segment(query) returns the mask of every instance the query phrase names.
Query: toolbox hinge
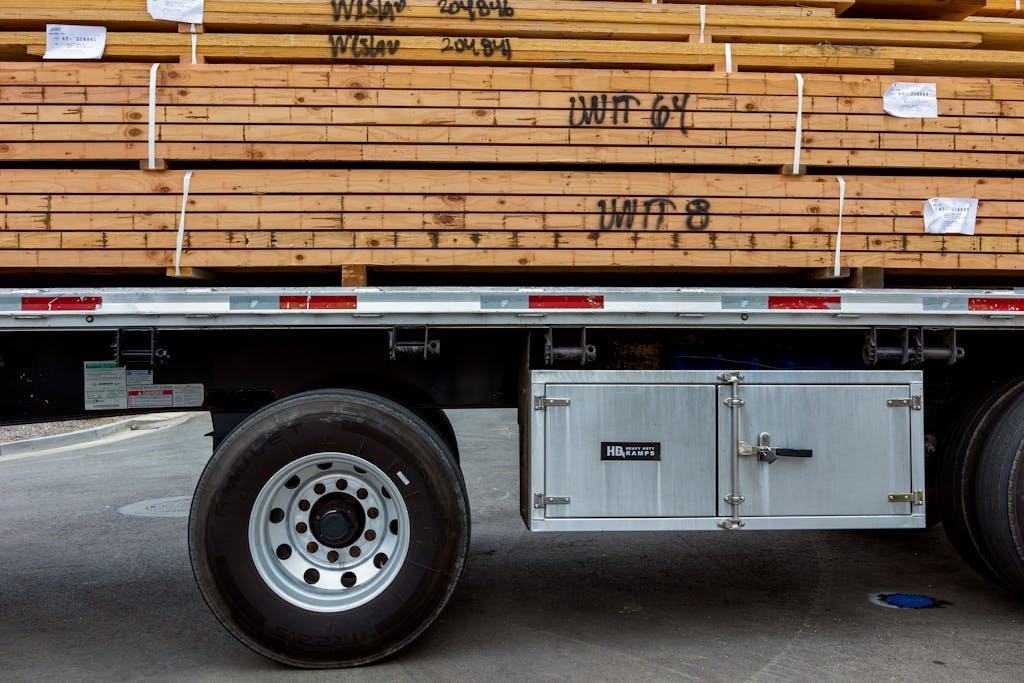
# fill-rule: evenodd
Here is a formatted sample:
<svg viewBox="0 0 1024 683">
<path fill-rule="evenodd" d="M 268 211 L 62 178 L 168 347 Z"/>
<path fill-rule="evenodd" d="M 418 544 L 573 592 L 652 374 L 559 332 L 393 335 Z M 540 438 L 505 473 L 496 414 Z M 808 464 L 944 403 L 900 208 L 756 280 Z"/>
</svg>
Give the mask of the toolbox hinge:
<svg viewBox="0 0 1024 683">
<path fill-rule="evenodd" d="M 921 395 L 915 395 L 908 398 L 890 399 L 886 402 L 888 407 L 907 407 L 912 410 L 919 411 L 923 409 L 923 399 Z"/>
<path fill-rule="evenodd" d="M 534 396 L 534 410 L 544 410 L 548 407 L 569 406 L 571 402 L 570 399 L 564 398 L 550 398 L 539 395 Z"/>
<path fill-rule="evenodd" d="M 896 503 L 910 503 L 916 506 L 924 506 L 924 490 L 919 490 L 912 493 L 906 493 L 890 494 L 888 497 L 889 502 Z"/>
<path fill-rule="evenodd" d="M 536 493 L 534 496 L 534 509 L 542 509 L 549 505 L 568 505 L 570 502 L 570 497 L 558 497 L 546 496 L 541 493 Z"/>
</svg>

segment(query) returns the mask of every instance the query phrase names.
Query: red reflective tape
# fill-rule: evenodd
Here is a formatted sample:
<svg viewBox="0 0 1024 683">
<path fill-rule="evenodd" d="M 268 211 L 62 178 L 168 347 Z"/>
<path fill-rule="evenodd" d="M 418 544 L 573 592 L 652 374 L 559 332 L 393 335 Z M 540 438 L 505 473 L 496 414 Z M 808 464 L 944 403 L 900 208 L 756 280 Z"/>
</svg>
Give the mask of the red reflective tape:
<svg viewBox="0 0 1024 683">
<path fill-rule="evenodd" d="M 968 299 L 968 311 L 995 311 L 1018 312 L 1024 312 L 1024 298 L 993 298 L 979 297 Z"/>
<path fill-rule="evenodd" d="M 538 295 L 529 297 L 529 309 L 604 309 L 604 296 L 568 296 Z"/>
<path fill-rule="evenodd" d="M 357 296 L 279 296 L 279 308 L 283 310 L 346 310 L 357 309 Z"/>
<path fill-rule="evenodd" d="M 92 311 L 102 304 L 102 297 L 40 297 L 22 297 L 21 306 L 22 311 Z"/>
<path fill-rule="evenodd" d="M 837 309 L 841 307 L 841 297 L 799 296 L 769 296 L 768 308 L 778 310 L 822 310 Z"/>
</svg>

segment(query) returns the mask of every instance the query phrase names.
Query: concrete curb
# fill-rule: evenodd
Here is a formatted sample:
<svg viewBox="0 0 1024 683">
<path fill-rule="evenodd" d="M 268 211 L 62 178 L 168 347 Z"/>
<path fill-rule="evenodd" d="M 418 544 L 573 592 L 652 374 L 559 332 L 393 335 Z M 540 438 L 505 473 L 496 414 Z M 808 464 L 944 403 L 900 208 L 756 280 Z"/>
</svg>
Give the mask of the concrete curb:
<svg viewBox="0 0 1024 683">
<path fill-rule="evenodd" d="M 175 412 L 173 413 L 160 413 L 134 416 L 121 421 L 83 430 L 0 444 L 0 457 L 43 451 L 85 444 L 114 435 L 132 431 L 159 429 L 189 420 L 204 413 L 198 412 Z"/>
</svg>

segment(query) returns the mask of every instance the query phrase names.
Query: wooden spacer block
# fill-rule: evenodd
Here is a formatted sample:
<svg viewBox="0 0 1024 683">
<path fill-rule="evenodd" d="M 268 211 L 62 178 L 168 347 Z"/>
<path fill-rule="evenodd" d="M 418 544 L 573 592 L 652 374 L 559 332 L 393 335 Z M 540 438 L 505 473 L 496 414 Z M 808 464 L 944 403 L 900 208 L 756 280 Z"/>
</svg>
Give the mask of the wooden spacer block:
<svg viewBox="0 0 1024 683">
<path fill-rule="evenodd" d="M 879 289 L 884 288 L 884 268 L 878 267 L 860 267 L 852 269 L 850 286 L 855 288 L 864 289 Z"/>
<path fill-rule="evenodd" d="M 139 165 L 141 170 L 162 171 L 168 169 L 168 162 L 164 159 L 155 159 L 153 167 L 149 167 L 148 159 L 143 160 L 140 160 Z"/>
<path fill-rule="evenodd" d="M 779 172 L 781 175 L 794 176 L 801 176 L 806 174 L 806 166 L 802 164 L 798 172 L 795 170 L 793 164 L 787 164 L 779 167 Z"/>
<path fill-rule="evenodd" d="M 368 285 L 368 270 L 366 265 L 342 265 L 341 281 L 342 287 L 363 287 Z"/>
<path fill-rule="evenodd" d="M 179 268 L 178 274 L 173 266 L 166 267 L 166 277 L 182 279 L 208 281 L 214 281 L 218 279 L 218 274 L 203 268 L 188 266 L 183 266 Z"/>
<path fill-rule="evenodd" d="M 178 22 L 178 33 L 192 33 L 192 24 Z M 194 33 L 204 33 L 205 31 L 203 24 L 196 24 Z"/>
<path fill-rule="evenodd" d="M 183 65 L 193 65 L 191 54 L 187 54 L 179 56 L 179 63 Z M 197 55 L 196 58 L 195 64 L 206 64 L 206 58 L 202 55 Z"/>
</svg>

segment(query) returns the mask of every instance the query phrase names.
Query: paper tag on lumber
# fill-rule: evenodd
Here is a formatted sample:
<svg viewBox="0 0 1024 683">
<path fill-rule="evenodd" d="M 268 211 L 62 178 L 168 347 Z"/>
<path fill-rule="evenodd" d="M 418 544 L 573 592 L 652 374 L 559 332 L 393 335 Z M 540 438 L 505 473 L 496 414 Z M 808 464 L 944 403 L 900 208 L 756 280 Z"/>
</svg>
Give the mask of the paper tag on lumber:
<svg viewBox="0 0 1024 683">
<path fill-rule="evenodd" d="M 204 0 L 147 0 L 147 10 L 154 19 L 174 21 L 182 23 L 199 24 L 203 22 Z"/>
<path fill-rule="evenodd" d="M 978 199 L 944 198 L 932 198 L 925 203 L 924 214 L 925 228 L 927 233 L 936 234 L 955 234 L 974 235 L 979 202 Z"/>
<path fill-rule="evenodd" d="M 104 52 L 107 32 L 105 27 L 99 26 L 83 26 L 56 24 L 46 24 L 46 48 L 43 59 L 96 59 L 101 58 Z"/>
<path fill-rule="evenodd" d="M 884 96 L 884 108 L 887 113 L 893 116 L 903 118 L 938 118 L 937 93 L 935 83 L 893 83 Z"/>
</svg>

